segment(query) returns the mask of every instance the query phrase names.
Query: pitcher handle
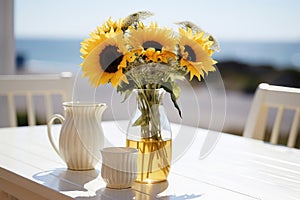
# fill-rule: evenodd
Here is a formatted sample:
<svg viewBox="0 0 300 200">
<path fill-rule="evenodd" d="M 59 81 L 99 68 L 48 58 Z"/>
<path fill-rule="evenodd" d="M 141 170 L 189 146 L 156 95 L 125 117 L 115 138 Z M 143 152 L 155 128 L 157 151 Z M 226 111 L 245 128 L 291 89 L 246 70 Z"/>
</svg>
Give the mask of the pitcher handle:
<svg viewBox="0 0 300 200">
<path fill-rule="evenodd" d="M 59 150 L 54 142 L 51 130 L 51 126 L 56 118 L 57 119 L 62 123 L 66 120 L 65 119 L 62 115 L 58 114 L 53 114 L 55 115 L 52 115 L 48 121 L 47 125 L 48 137 L 51 144 L 54 149 L 59 156 L 61 157 L 60 151 Z"/>
</svg>

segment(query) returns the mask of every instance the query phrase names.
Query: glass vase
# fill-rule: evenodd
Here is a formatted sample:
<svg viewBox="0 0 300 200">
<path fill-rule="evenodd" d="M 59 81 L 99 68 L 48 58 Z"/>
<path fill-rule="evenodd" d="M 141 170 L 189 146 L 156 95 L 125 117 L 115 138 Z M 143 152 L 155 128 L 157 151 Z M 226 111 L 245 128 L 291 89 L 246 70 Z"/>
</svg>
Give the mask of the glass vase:
<svg viewBox="0 0 300 200">
<path fill-rule="evenodd" d="M 137 182 L 148 183 L 155 183 L 167 180 L 171 164 L 172 150 L 172 137 L 170 124 L 163 107 L 163 100 L 165 91 L 162 89 L 136 89 L 134 92 L 136 96 L 136 109 L 135 113 L 130 121 L 127 131 L 127 142 L 126 140 L 127 147 L 138 148 L 138 155 L 137 159 L 138 167 L 138 176 L 136 180 Z"/>
</svg>

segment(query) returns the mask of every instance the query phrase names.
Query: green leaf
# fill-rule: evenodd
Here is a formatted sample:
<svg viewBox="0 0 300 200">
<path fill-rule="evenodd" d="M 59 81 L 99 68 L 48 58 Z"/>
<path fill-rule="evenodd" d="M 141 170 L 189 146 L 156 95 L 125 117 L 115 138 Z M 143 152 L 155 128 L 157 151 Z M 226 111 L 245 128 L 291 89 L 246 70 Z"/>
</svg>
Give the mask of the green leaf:
<svg viewBox="0 0 300 200">
<path fill-rule="evenodd" d="M 167 82 L 165 82 L 161 84 L 161 86 L 164 90 L 170 94 L 171 98 L 172 101 L 175 107 L 178 111 L 180 117 L 182 118 L 181 111 L 178 105 L 176 100 L 177 100 L 179 96 L 180 90 L 179 86 L 176 83 L 172 82 L 173 83 Z M 175 90 L 175 94 L 174 92 Z"/>
<path fill-rule="evenodd" d="M 174 93 L 171 93 L 171 99 L 175 107 L 178 111 L 180 118 L 182 118 L 181 111 L 178 105 L 176 99 L 176 95 L 175 97 Z"/>
<path fill-rule="evenodd" d="M 176 98 L 176 100 L 179 98 L 181 90 L 177 83 L 173 82 L 172 87 L 173 85 L 173 92 Z"/>
</svg>

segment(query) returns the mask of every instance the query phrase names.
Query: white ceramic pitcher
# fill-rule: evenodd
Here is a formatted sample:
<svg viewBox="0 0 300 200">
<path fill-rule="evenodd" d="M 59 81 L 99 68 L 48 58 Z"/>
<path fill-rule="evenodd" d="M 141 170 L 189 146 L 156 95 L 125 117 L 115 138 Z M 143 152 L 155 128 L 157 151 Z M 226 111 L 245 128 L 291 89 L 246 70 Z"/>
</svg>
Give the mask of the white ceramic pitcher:
<svg viewBox="0 0 300 200">
<path fill-rule="evenodd" d="M 94 169 L 96 165 L 100 158 L 100 154 L 99 150 L 103 148 L 104 142 L 104 135 L 101 123 L 102 114 L 106 108 L 106 104 L 102 103 L 71 102 L 64 102 L 63 105 L 65 113 L 65 118 L 61 115 L 57 114 L 52 115 L 49 120 L 47 125 L 48 129 L 48 135 L 50 142 L 54 149 L 61 158 L 66 163 L 68 168 L 72 170 L 87 170 Z M 59 142 L 59 149 L 53 139 L 51 131 L 51 125 L 55 119 L 59 119 L 62 123 L 62 127 L 60 131 Z"/>
</svg>

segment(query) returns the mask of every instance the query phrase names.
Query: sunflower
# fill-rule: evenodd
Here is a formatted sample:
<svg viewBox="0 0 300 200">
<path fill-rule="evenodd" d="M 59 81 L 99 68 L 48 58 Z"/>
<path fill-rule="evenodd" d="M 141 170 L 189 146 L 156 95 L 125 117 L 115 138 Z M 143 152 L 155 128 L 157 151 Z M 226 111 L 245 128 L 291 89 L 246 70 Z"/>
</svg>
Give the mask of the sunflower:
<svg viewBox="0 0 300 200">
<path fill-rule="evenodd" d="M 123 38 L 123 31 L 119 28 L 115 29 L 114 27 L 111 27 L 110 31 L 105 33 L 103 29 L 99 29 L 92 34 L 91 33 L 91 38 L 87 39 L 81 43 L 81 52 L 84 59 L 83 63 L 81 64 L 83 73 L 83 77 L 89 77 L 89 81 L 92 86 L 97 87 L 101 84 L 105 84 L 109 82 L 114 86 L 112 87 L 117 87 L 121 80 L 126 82 L 127 80 L 122 71 L 123 68 L 126 67 L 127 61 L 132 61 L 132 55 L 127 51 L 126 46 L 126 42 Z"/>
<path fill-rule="evenodd" d="M 175 57 L 175 54 L 167 53 L 165 52 L 174 52 L 175 47 L 177 42 L 173 35 L 173 31 L 171 29 L 163 28 L 158 28 L 157 24 L 151 22 L 150 26 L 146 27 L 144 26 L 138 29 L 130 28 L 129 44 L 133 50 L 134 50 L 141 56 L 146 56 L 146 61 L 151 61 L 155 62 L 160 61 L 167 62 L 168 58 Z"/>
<path fill-rule="evenodd" d="M 195 76 L 200 80 L 204 75 L 204 71 L 206 74 L 210 71 L 216 71 L 213 65 L 218 63 L 210 57 L 214 52 L 212 49 L 213 42 L 209 41 L 209 37 L 204 37 L 204 32 L 200 32 L 193 33 L 193 31 L 189 28 L 186 30 L 179 28 L 180 39 L 179 43 L 180 47 L 180 53 L 182 57 L 180 61 L 180 66 L 187 67 L 188 72 L 190 73 L 190 81 Z"/>
</svg>

